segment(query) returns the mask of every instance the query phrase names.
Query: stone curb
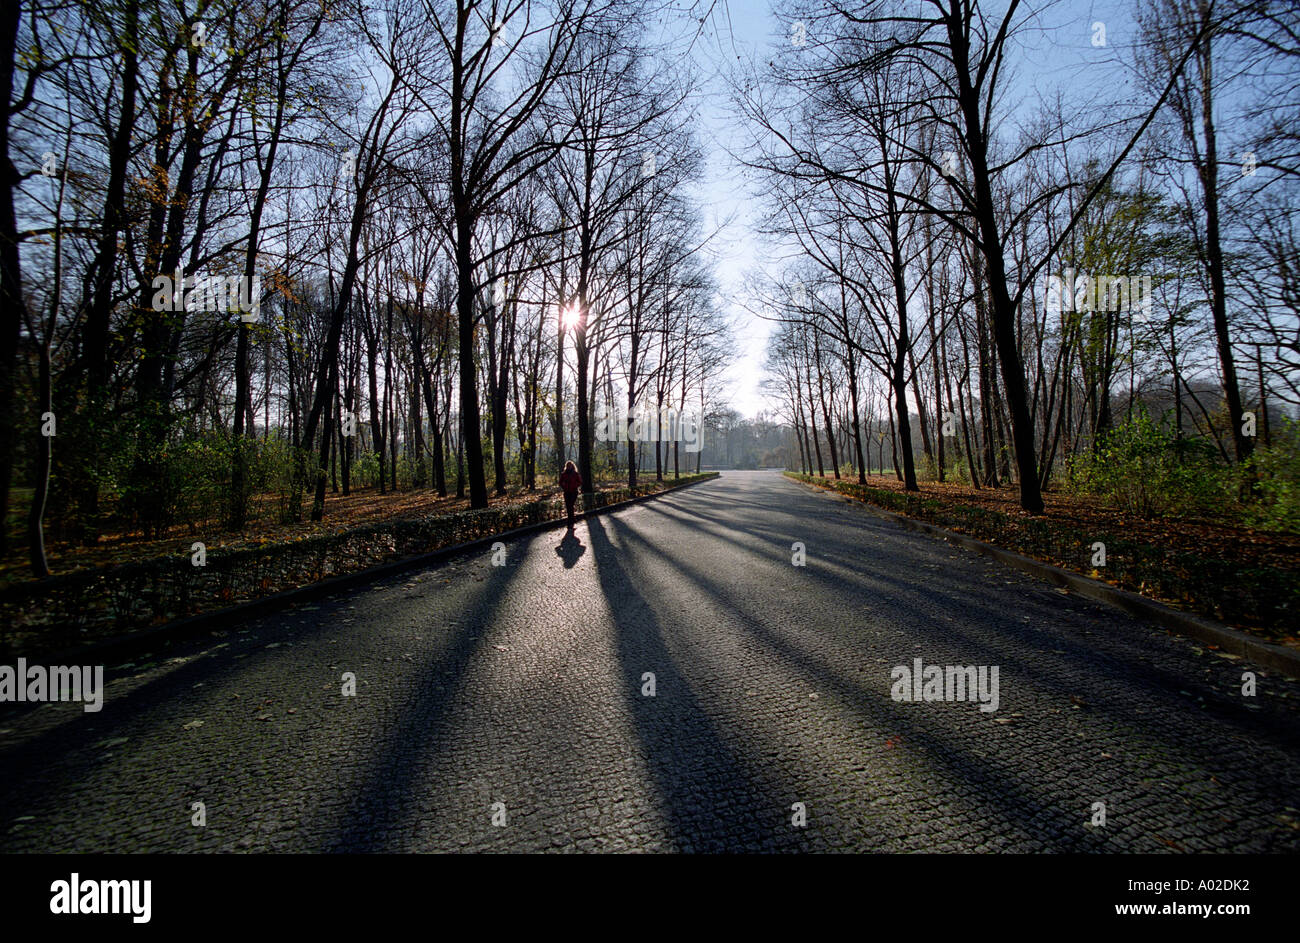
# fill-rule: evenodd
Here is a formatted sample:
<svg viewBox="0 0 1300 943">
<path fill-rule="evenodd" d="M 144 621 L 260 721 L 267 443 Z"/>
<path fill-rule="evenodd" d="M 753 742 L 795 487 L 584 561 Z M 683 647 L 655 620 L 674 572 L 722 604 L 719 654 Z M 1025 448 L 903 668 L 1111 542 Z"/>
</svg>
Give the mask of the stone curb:
<svg viewBox="0 0 1300 943">
<path fill-rule="evenodd" d="M 498 541 L 506 541 L 567 525 L 567 518 L 562 516 L 553 520 L 542 521 L 350 573 L 344 574 L 224 608 L 183 618 L 155 627 L 101 641 L 85 647 L 38 656 L 21 655 L 31 661 L 34 656 L 50 664 L 91 664 L 118 661 L 132 654 L 192 638 L 203 632 L 216 630 L 361 586 L 377 580 L 433 564 L 487 547 Z M 684 483 L 580 513 L 578 519 L 618 510 L 692 486 L 717 479 L 716 471 L 710 478 Z"/>
<path fill-rule="evenodd" d="M 1218 646 L 1223 651 L 1243 657 L 1262 667 L 1271 669 L 1300 680 L 1300 651 L 1264 641 L 1239 630 L 1204 617 L 1172 608 L 1149 598 L 938 526 L 914 519 L 843 494 L 836 489 L 789 479 L 797 484 L 820 490 L 849 503 L 861 506 L 870 512 L 894 521 L 906 528 L 939 537 L 1057 585 L 1067 587 L 1081 596 L 1113 606 L 1131 614 L 1151 621 L 1172 632 Z"/>
</svg>

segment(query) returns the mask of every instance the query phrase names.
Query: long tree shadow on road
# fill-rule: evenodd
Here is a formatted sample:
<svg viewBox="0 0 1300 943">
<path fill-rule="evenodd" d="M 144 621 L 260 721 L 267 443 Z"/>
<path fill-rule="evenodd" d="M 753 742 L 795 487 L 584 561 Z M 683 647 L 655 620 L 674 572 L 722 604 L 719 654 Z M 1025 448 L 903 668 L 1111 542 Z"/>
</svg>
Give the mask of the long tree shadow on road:
<svg viewBox="0 0 1300 943">
<path fill-rule="evenodd" d="M 953 624 L 927 623 L 916 618 L 929 601 L 904 579 L 888 579 L 887 610 L 872 615 L 888 624 L 907 625 L 935 651 L 976 651 L 1010 668 L 1010 677 L 1032 678 L 1057 703 L 1066 704 L 1070 691 L 1087 690 L 1091 714 L 1080 715 L 1097 740 L 1080 742 L 1079 765 L 1067 780 L 1026 776 L 1007 763 L 984 755 L 1007 738 L 1004 730 L 943 730 L 932 714 L 887 701 L 864 689 L 860 678 L 838 670 L 811 647 L 797 643 L 801 633 L 811 640 L 817 633 L 779 631 L 770 612 L 755 610 L 743 587 L 710 579 L 703 569 L 676 558 L 667 561 L 688 582 L 742 614 L 751 631 L 791 665 L 831 687 L 875 725 L 905 731 L 904 739 L 925 750 L 936 770 L 979 795 L 1004 796 L 989 815 L 1005 818 L 1009 812 L 1031 833 L 1035 825 L 1050 821 L 1068 849 L 1104 848 L 1096 832 L 1081 833 L 1069 817 L 1067 796 L 1088 781 L 1096 791 L 1119 786 L 1140 793 L 1145 786 L 1129 780 L 1122 768 L 1109 764 L 1080 780 L 1085 758 L 1110 742 L 1126 743 L 1129 751 L 1151 750 L 1175 766 L 1194 755 L 1221 779 L 1224 787 L 1261 795 L 1284 788 L 1284 777 L 1270 786 L 1259 782 L 1258 771 L 1227 762 L 1204 750 L 1204 731 L 1185 725 L 1170 725 L 1150 730 L 1132 715 L 1135 689 L 1146 694 L 1139 701 L 1149 715 L 1179 716 L 1187 711 L 1186 693 L 1167 686 L 1180 684 L 1166 673 L 1113 657 L 1102 658 L 1087 644 L 1072 645 L 1072 664 L 1044 671 L 1030 656 L 1044 646 L 1025 643 L 1026 629 L 987 599 L 987 607 L 973 599 L 946 596 L 955 611 L 973 620 L 1001 620 L 1012 629 L 998 648 Z M 1240 709 L 1208 711 L 1217 721 L 1293 752 L 1295 727 L 1279 717 L 1270 722 L 1258 717 L 1245 718 Z M 623 546 L 653 548 L 629 523 L 617 522 L 617 535 Z M 713 534 L 714 528 L 698 520 L 682 520 L 682 524 Z M 844 591 L 848 584 L 827 578 L 826 589 Z M 1112 704 L 1100 691 L 1113 687 L 1118 699 Z M 1048 636 L 1034 629 L 1029 635 L 1047 642 Z M 842 627 L 825 630 L 846 638 Z M 1014 654 L 1015 645 L 1025 646 L 1023 655 Z"/>
<path fill-rule="evenodd" d="M 991 820 L 999 819 L 1022 833 L 1040 833 L 1039 823 L 1050 820 L 1073 829 L 1074 820 L 1065 821 L 1068 812 L 1050 797 L 1039 794 L 1036 783 L 1025 781 L 986 758 L 976 756 L 971 744 L 962 743 L 920 711 L 869 694 L 858 679 L 843 674 L 767 626 L 764 616 L 751 610 L 751 602 L 721 582 L 709 578 L 702 570 L 667 557 L 623 520 L 612 523 L 621 544 L 656 554 L 701 592 L 736 610 L 754 636 L 792 667 L 820 686 L 834 691 L 839 698 L 881 734 L 901 734 L 904 741 L 922 750 L 936 771 L 943 770 L 951 782 L 961 784 L 972 793 L 1000 799 L 985 811 Z M 1050 834 L 1041 837 L 1049 850 L 1064 850 Z"/>
<path fill-rule="evenodd" d="M 448 721 L 465 676 L 482 646 L 482 640 L 493 628 L 496 611 L 515 571 L 504 569 L 485 580 L 481 591 L 466 609 L 449 643 L 424 664 L 417 690 L 401 706 L 394 721 L 384 726 L 384 733 L 374 745 L 369 761 L 361 765 L 367 772 L 352 789 L 352 797 L 335 828 L 334 837 L 320 850 L 328 852 L 375 852 L 400 850 L 409 836 L 409 824 L 420 814 L 411 804 L 427 767 L 443 750 L 449 727 Z M 536 535 L 520 541 L 511 551 L 518 558 L 527 558 L 529 544 L 539 539 Z"/>
<path fill-rule="evenodd" d="M 1102 646 L 1080 636 L 1064 634 L 1056 623 L 1076 624 L 1093 619 L 1079 596 L 1055 597 L 1046 583 L 1034 584 L 1048 602 L 1023 597 L 1017 590 L 1018 616 L 1031 618 L 1024 624 L 1007 621 L 1007 611 L 992 598 L 996 583 L 982 588 L 986 601 L 936 581 L 919 579 L 904 561 L 893 560 L 891 567 L 850 565 L 871 537 L 932 540 L 899 530 L 897 525 L 883 518 L 863 517 L 861 538 L 856 542 L 843 542 L 830 527 L 819 530 L 816 563 L 805 568 L 803 576 L 841 593 L 849 580 L 860 588 L 865 584 L 889 600 L 889 610 L 902 617 L 937 608 L 962 613 L 968 621 L 1006 621 L 1010 629 L 998 646 L 956 625 L 912 619 L 917 634 L 923 633 L 945 646 L 954 644 L 982 659 L 982 663 L 1017 664 L 1019 676 L 1032 679 L 1064 699 L 1086 687 L 1092 692 L 1092 710 L 1107 711 L 1106 701 L 1100 696 L 1108 686 L 1120 689 L 1131 685 L 1147 692 L 1154 705 L 1164 700 L 1185 708 L 1188 686 L 1199 687 L 1206 715 L 1287 751 L 1300 747 L 1300 731 L 1289 716 L 1245 713 L 1231 687 L 1202 686 L 1196 677 L 1180 674 L 1137 656 L 1148 643 L 1140 620 L 1118 611 L 1111 618 L 1136 622 L 1132 632 L 1109 636 Z M 762 547 L 784 548 L 794 534 L 806 533 L 813 518 L 788 512 L 791 527 L 783 529 L 697 512 L 686 519 L 649 505 L 646 510 L 733 542 L 737 532 L 757 539 Z M 1055 649 L 1062 657 L 1060 665 L 1024 662 L 1018 652 L 1039 652 Z M 1131 720 L 1130 711 L 1124 706 L 1114 712 L 1117 724 Z M 771 562 L 759 549 L 740 547 L 753 555 L 756 563 Z M 1186 745 L 1191 749 L 1199 743 L 1193 730 Z M 973 567 L 980 561 L 974 558 L 961 562 Z M 1079 665 L 1086 665 L 1086 678 L 1080 678 Z"/>
<path fill-rule="evenodd" d="M 612 545 L 601 517 L 588 518 L 589 532 L 599 582 L 615 621 L 614 629 L 628 708 L 640 744 L 642 760 L 660 799 L 660 812 L 677 849 L 700 851 L 772 850 L 799 849 L 805 843 L 788 819 L 792 796 L 782 791 L 785 785 L 766 781 L 738 755 L 737 746 L 724 737 L 676 664 L 653 606 L 640 594 L 637 559 Z M 643 694 L 647 673 L 654 673 L 655 697 Z"/>
</svg>

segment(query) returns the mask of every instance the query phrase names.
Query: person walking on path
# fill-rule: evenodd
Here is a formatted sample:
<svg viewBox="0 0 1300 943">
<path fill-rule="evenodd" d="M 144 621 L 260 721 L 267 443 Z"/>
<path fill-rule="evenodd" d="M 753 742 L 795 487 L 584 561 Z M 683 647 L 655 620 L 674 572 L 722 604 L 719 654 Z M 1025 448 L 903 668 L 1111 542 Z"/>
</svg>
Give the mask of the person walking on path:
<svg viewBox="0 0 1300 943">
<path fill-rule="evenodd" d="M 573 461 L 568 461 L 559 477 L 559 483 L 563 491 L 567 510 L 569 530 L 573 529 L 575 518 L 575 504 L 578 492 L 582 485 L 582 478 Z"/>
</svg>

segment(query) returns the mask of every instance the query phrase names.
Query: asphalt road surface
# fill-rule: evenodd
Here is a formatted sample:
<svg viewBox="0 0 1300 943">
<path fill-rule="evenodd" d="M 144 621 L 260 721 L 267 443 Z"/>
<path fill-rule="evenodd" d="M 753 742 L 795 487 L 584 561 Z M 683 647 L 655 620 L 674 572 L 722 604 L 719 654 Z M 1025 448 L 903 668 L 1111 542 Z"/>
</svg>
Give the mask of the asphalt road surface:
<svg viewBox="0 0 1300 943">
<path fill-rule="evenodd" d="M 251 622 L 151 661 L 108 667 L 104 710 L 86 714 L 78 703 L 6 708 L 0 715 L 0 851 L 816 851 L 1031 852 L 1297 851 L 1300 842 L 1300 685 L 1258 670 L 1256 697 L 1242 696 L 1243 662 L 1223 655 L 779 476 L 741 472 L 581 523 L 571 538 L 561 528 L 509 542 L 502 567 L 486 552 Z M 998 667 L 998 703 L 895 700 L 893 667 L 922 665 Z M 792 565 L 793 543 L 805 544 L 806 566 Z M 355 695 L 345 695 L 345 672 L 355 676 Z"/>
</svg>

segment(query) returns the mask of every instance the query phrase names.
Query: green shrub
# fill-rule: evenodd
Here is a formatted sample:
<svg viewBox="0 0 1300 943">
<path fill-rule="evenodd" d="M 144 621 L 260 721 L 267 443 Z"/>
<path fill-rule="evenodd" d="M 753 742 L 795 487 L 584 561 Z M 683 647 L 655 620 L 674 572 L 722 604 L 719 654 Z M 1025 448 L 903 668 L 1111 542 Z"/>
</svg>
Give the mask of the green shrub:
<svg viewBox="0 0 1300 943">
<path fill-rule="evenodd" d="M 1067 462 L 1066 484 L 1072 492 L 1101 496 L 1114 506 L 1143 517 L 1209 514 L 1220 515 L 1231 492 L 1227 470 L 1216 462 L 1212 445 L 1201 438 L 1176 438 L 1167 423 L 1155 423 L 1143 409 L 1125 421 L 1115 426 L 1099 438 L 1093 449 L 1072 457 Z"/>
<path fill-rule="evenodd" d="M 1244 514 L 1249 523 L 1264 530 L 1300 533 L 1300 424 L 1285 418 L 1280 432 L 1272 436 L 1270 445 L 1258 444 L 1251 457 L 1241 470 L 1243 490 L 1248 496 Z"/>
<path fill-rule="evenodd" d="M 199 522 L 224 519 L 230 499 L 230 484 L 234 443 L 220 434 L 189 437 L 168 449 L 164 455 L 166 473 L 162 479 L 165 484 L 164 518 L 162 522 L 166 527 L 178 521 L 188 523 L 191 533 Z"/>
<path fill-rule="evenodd" d="M 948 476 L 950 480 L 966 485 L 972 484 L 972 478 L 968 464 L 963 454 L 959 452 L 954 458 L 948 471 Z"/>
</svg>

